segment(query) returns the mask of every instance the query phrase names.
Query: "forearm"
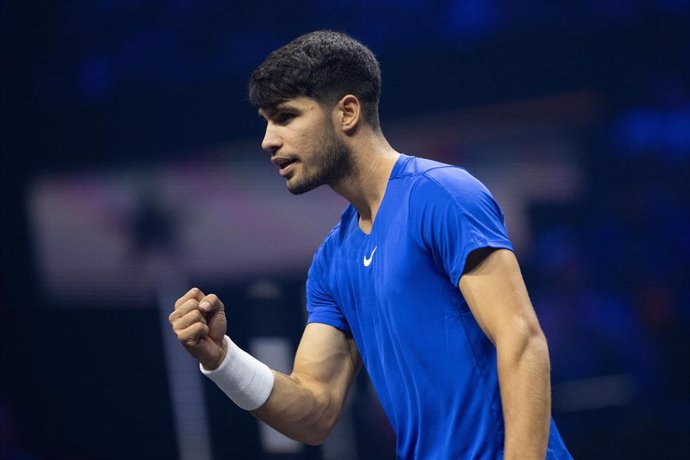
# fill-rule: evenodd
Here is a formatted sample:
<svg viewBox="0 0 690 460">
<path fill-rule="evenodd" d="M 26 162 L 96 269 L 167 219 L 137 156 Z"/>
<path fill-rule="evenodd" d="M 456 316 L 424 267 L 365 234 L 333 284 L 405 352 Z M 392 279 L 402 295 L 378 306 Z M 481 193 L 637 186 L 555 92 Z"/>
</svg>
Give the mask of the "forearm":
<svg viewBox="0 0 690 460">
<path fill-rule="evenodd" d="M 252 412 L 252 414 L 285 435 L 296 440 L 313 445 L 320 444 L 326 437 L 335 423 L 341 409 L 338 398 L 333 397 L 319 385 L 310 385 L 300 380 L 293 375 L 287 375 L 274 371 L 274 385 L 270 396 L 264 405 Z"/>
<path fill-rule="evenodd" d="M 361 362 L 353 340 L 345 337 L 343 333 L 330 326 L 319 324 L 309 324 L 306 329 L 296 355 L 294 369 L 290 375 L 271 370 L 265 365 L 237 347 L 228 339 L 228 351 L 217 369 L 212 371 L 201 369 L 210 378 L 239 406 L 252 412 L 255 416 L 289 437 L 308 444 L 319 444 L 325 439 L 338 418 L 348 391 Z"/>
<path fill-rule="evenodd" d="M 549 435 L 551 406 L 550 385 L 550 364 L 546 341 L 540 330 L 530 330 L 525 326 L 526 331 L 497 343 L 499 379 L 505 427 L 505 459 L 544 459 Z"/>
<path fill-rule="evenodd" d="M 228 343 L 227 351 L 217 369 L 209 370 L 202 365 L 202 372 L 215 382 L 226 395 L 241 408 L 248 410 L 254 415 L 287 436 L 309 444 L 318 444 L 326 437 L 341 407 L 336 407 L 326 385 L 305 378 L 301 379 L 294 374 L 289 376 L 271 369 L 235 345 L 230 339 L 226 338 L 224 343 Z"/>
</svg>

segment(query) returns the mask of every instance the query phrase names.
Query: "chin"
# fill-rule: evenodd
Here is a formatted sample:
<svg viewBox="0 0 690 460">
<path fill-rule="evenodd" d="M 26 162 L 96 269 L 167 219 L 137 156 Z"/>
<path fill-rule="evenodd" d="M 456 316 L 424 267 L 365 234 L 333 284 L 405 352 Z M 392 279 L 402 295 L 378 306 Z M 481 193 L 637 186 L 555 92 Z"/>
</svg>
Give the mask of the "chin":
<svg viewBox="0 0 690 460">
<path fill-rule="evenodd" d="M 322 184 L 307 180 L 305 181 L 298 181 L 293 179 L 289 179 L 287 183 L 287 188 L 289 192 L 295 195 L 300 195 L 312 190 L 320 186 Z"/>
<path fill-rule="evenodd" d="M 297 186 L 292 186 L 288 184 L 287 188 L 290 193 L 294 195 L 300 195 L 307 192 L 311 190 L 311 188 L 308 188 L 300 187 L 300 184 L 296 185 Z"/>
</svg>

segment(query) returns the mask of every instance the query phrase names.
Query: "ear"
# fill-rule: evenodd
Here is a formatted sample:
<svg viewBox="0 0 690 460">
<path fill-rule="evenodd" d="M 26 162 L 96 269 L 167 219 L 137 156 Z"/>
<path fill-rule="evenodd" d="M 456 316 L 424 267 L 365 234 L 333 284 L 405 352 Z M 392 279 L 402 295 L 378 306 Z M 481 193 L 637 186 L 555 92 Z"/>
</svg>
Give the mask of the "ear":
<svg viewBox="0 0 690 460">
<path fill-rule="evenodd" d="M 350 133 L 355 131 L 361 122 L 361 107 L 360 102 L 356 96 L 349 94 L 341 99 L 336 105 L 336 124 L 343 132 Z"/>
</svg>

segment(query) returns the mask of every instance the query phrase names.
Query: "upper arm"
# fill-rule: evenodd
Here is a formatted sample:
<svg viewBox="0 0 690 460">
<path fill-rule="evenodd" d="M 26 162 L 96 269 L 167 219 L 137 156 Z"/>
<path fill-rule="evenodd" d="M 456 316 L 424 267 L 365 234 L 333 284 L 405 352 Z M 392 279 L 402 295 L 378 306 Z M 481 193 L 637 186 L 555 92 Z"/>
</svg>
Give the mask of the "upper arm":
<svg viewBox="0 0 690 460">
<path fill-rule="evenodd" d="M 349 330 L 349 325 L 332 294 L 328 253 L 328 238 L 316 253 L 308 274 L 306 289 L 309 319 L 295 356 L 293 371 L 290 378 L 317 398 L 319 406 L 324 407 L 329 413 L 338 414 L 353 380 L 361 365 L 361 359 L 357 348 Z"/>
<path fill-rule="evenodd" d="M 459 288 L 475 318 L 484 332 L 494 344 L 498 344 L 504 338 L 508 339 L 516 334 L 527 335 L 542 334 L 537 318 L 528 295 L 517 260 L 512 251 L 502 249 L 496 250 L 486 249 L 473 252 L 467 259 L 467 267 L 459 282 Z"/>
<path fill-rule="evenodd" d="M 291 377 L 304 386 L 311 387 L 313 391 L 326 392 L 331 400 L 339 405 L 343 403 L 352 382 L 361 366 L 361 359 L 353 338 L 340 330 L 328 325 L 319 323 L 310 323 L 306 327 L 296 353 L 293 371 Z"/>
</svg>

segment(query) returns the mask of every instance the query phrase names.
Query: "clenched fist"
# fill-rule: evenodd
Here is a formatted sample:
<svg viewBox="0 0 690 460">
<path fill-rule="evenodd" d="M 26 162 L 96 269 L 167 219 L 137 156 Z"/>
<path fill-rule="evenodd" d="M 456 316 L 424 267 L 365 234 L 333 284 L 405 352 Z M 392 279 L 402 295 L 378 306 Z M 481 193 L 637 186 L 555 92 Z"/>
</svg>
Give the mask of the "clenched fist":
<svg viewBox="0 0 690 460">
<path fill-rule="evenodd" d="M 217 368 L 224 358 L 227 351 L 224 338 L 227 328 L 227 322 L 223 304 L 215 294 L 206 295 L 197 288 L 193 288 L 176 301 L 174 310 L 169 316 L 169 320 L 178 339 L 189 353 L 200 362 L 205 369 L 210 370 Z"/>
</svg>

